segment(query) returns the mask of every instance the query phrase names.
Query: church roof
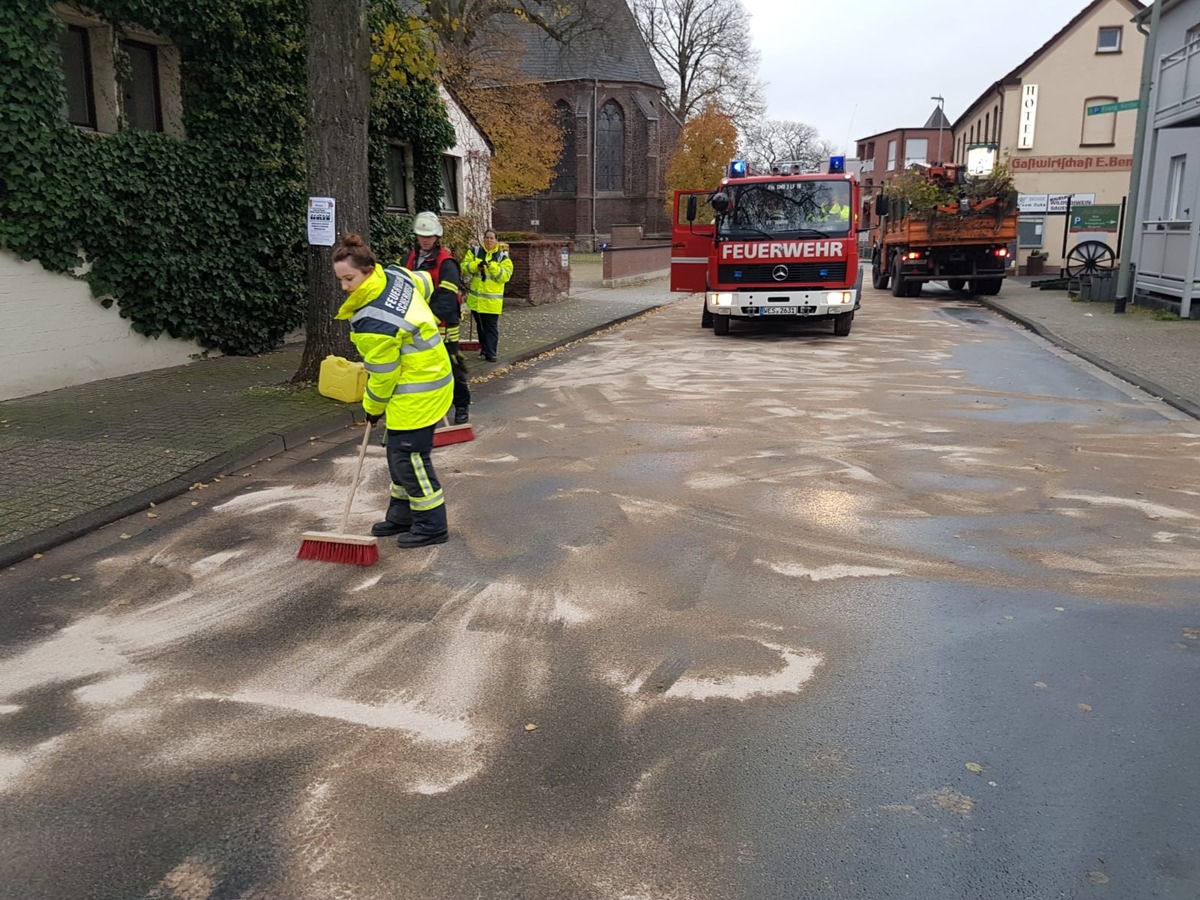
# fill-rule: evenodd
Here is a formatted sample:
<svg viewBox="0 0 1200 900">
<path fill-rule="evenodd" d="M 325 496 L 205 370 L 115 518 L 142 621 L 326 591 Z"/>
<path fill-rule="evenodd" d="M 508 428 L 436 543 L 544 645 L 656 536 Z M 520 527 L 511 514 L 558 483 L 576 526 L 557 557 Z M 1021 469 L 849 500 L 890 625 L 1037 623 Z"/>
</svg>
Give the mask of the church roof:
<svg viewBox="0 0 1200 900">
<path fill-rule="evenodd" d="M 560 43 L 536 26 L 527 22 L 512 20 L 503 27 L 524 44 L 525 53 L 520 66 L 524 73 L 539 82 L 594 80 L 612 82 L 638 83 L 662 90 L 665 86 L 648 49 L 638 30 L 633 14 L 625 0 L 587 0 L 574 5 L 582 18 L 566 29 L 572 34 L 567 44 Z"/>
</svg>

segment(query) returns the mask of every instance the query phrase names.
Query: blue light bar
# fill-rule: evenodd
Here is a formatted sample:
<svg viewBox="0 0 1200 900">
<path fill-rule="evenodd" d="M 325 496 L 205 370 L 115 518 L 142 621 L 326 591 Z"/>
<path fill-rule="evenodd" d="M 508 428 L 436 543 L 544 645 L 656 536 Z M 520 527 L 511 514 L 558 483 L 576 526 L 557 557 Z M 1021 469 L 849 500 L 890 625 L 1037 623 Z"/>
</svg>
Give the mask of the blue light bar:
<svg viewBox="0 0 1200 900">
<path fill-rule="evenodd" d="M 845 165 L 845 156 L 831 156 L 829 163 L 829 174 L 843 174 Z"/>
<path fill-rule="evenodd" d="M 746 160 L 732 160 L 729 165 L 729 177 L 736 178 L 745 177 L 749 171 Z"/>
</svg>

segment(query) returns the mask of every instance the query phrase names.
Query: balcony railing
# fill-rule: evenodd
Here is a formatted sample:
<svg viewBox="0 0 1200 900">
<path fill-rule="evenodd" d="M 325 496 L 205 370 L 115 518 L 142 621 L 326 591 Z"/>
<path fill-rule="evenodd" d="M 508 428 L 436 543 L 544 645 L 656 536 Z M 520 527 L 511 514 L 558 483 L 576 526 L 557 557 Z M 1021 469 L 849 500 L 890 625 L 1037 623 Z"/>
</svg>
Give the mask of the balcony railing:
<svg viewBox="0 0 1200 900">
<path fill-rule="evenodd" d="M 1200 41 L 1194 41 L 1179 50 L 1162 58 L 1160 63 L 1154 124 L 1156 128 L 1179 126 L 1200 125 Z"/>
</svg>

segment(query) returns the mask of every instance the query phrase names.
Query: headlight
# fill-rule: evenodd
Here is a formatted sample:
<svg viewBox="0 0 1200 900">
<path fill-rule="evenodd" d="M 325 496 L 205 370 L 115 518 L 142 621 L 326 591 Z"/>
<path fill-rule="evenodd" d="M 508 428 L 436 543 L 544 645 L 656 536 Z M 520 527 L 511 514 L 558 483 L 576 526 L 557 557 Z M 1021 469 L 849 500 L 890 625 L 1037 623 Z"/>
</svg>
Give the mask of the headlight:
<svg viewBox="0 0 1200 900">
<path fill-rule="evenodd" d="M 854 291 L 832 291 L 828 293 L 828 303 L 833 305 L 852 304 L 854 301 Z"/>
<path fill-rule="evenodd" d="M 707 294 L 707 300 L 710 304 L 718 306 L 732 306 L 734 294 L 726 292 L 711 292 Z"/>
</svg>

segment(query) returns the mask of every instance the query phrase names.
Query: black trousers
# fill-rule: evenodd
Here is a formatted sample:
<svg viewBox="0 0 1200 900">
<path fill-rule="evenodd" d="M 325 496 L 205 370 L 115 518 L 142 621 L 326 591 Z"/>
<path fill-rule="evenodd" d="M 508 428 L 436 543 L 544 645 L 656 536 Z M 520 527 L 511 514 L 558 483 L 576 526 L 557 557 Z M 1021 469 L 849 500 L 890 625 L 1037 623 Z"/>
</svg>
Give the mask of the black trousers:
<svg viewBox="0 0 1200 900">
<path fill-rule="evenodd" d="M 453 405 L 455 409 L 467 409 L 471 402 L 471 394 L 468 381 L 468 374 L 465 364 L 460 365 L 452 356 L 451 361 L 453 377 Z"/>
<path fill-rule="evenodd" d="M 481 353 L 488 358 L 493 358 L 497 356 L 498 348 L 500 313 L 486 313 L 471 311 L 480 337 Z"/>
<path fill-rule="evenodd" d="M 408 526 L 410 531 L 417 534 L 440 534 L 449 530 L 443 492 L 432 462 L 434 425 L 415 430 L 388 430 L 386 453 L 392 483 L 390 500 L 386 518 L 395 525 Z"/>
</svg>

